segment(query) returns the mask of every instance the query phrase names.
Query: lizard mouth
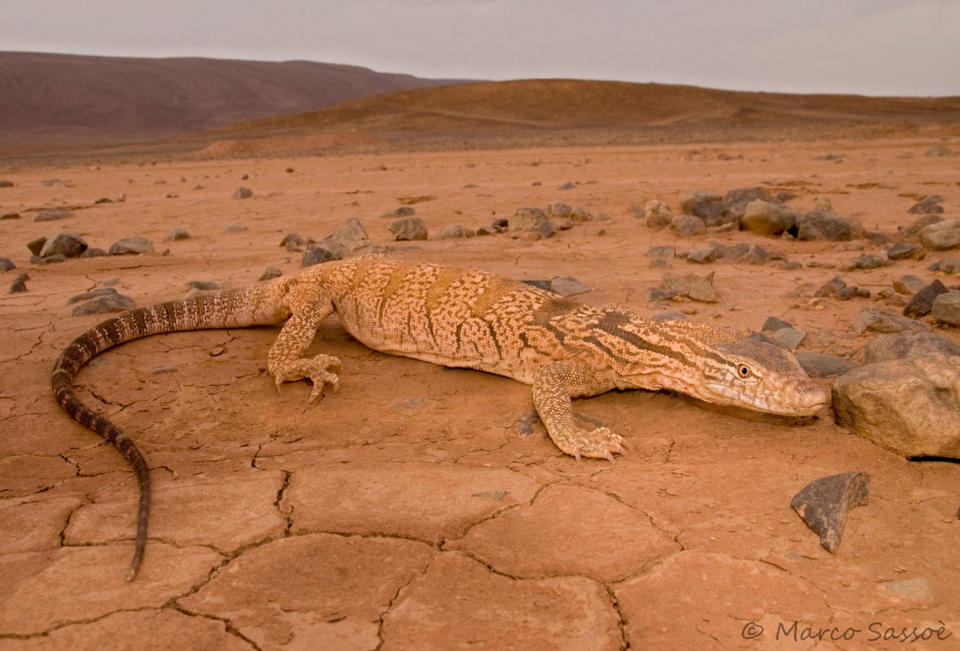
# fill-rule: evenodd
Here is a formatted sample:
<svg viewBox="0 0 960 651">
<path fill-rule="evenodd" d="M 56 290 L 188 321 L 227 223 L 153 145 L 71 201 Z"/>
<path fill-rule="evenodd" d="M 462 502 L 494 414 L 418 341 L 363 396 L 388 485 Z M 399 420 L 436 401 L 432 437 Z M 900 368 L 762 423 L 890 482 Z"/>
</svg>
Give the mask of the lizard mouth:
<svg viewBox="0 0 960 651">
<path fill-rule="evenodd" d="M 828 405 L 829 400 L 826 393 L 818 386 L 812 383 L 807 386 L 792 389 L 787 393 L 778 395 L 771 393 L 759 393 L 748 395 L 738 391 L 727 385 L 713 383 L 705 385 L 709 390 L 726 403 L 733 406 L 738 406 L 776 415 L 799 417 L 809 417 L 815 415 Z"/>
</svg>

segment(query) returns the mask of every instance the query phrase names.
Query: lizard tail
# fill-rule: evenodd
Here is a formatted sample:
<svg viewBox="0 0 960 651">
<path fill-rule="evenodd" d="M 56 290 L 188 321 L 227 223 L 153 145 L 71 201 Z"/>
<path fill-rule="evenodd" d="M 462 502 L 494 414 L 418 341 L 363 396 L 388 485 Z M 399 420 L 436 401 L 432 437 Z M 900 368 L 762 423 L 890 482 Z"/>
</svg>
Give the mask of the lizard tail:
<svg viewBox="0 0 960 651">
<path fill-rule="evenodd" d="M 140 493 L 137 530 L 134 554 L 126 580 L 133 581 L 140 567 L 145 549 L 150 507 L 151 485 L 149 466 L 133 441 L 111 422 L 82 403 L 73 392 L 73 380 L 78 371 L 93 358 L 103 352 L 126 342 L 157 334 L 204 329 L 216 329 L 277 323 L 287 316 L 277 302 L 265 300 L 270 294 L 271 284 L 246 290 L 225 290 L 210 294 L 200 294 L 175 301 L 161 303 L 131 310 L 106 320 L 74 339 L 61 353 L 52 371 L 51 384 L 55 400 L 69 416 L 109 441 L 125 458 L 136 474 Z"/>
</svg>

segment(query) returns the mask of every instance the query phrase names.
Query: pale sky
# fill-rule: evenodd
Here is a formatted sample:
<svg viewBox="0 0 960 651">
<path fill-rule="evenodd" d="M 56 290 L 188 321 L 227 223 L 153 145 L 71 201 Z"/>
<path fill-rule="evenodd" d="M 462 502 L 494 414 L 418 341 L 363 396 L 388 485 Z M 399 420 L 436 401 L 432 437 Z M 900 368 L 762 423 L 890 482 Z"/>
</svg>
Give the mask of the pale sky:
<svg viewBox="0 0 960 651">
<path fill-rule="evenodd" d="M 296 59 L 360 65 L 384 72 L 404 72 L 424 77 L 504 79 L 555 77 L 691 84 L 726 89 L 890 95 L 960 95 L 960 0 L 131 0 L 0 0 L 0 50 L 157 57 L 194 56 L 278 61 Z"/>
</svg>

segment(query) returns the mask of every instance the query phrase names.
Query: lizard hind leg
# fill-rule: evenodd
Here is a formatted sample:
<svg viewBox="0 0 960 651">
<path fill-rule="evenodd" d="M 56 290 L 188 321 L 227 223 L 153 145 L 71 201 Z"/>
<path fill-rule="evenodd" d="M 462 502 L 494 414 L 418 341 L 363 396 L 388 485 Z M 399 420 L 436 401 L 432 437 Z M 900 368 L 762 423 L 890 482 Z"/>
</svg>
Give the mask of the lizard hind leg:
<svg viewBox="0 0 960 651">
<path fill-rule="evenodd" d="M 604 427 L 598 427 L 592 430 L 584 430 L 575 425 L 571 398 L 597 395 L 615 388 L 615 384 L 604 372 L 596 370 L 581 362 L 573 360 L 563 360 L 550 363 L 538 369 L 533 384 L 533 394 L 535 406 L 552 440 L 563 452 L 576 458 L 585 457 L 613 459 L 613 454 L 622 454 L 626 448 L 623 438 Z"/>
<path fill-rule="evenodd" d="M 333 305 L 328 296 L 321 294 L 307 298 L 307 287 L 297 287 L 289 296 L 292 315 L 283 326 L 268 355 L 268 370 L 273 376 L 278 389 L 283 382 L 308 379 L 314 384 L 307 404 L 316 400 L 322 393 L 324 387 L 329 383 L 335 390 L 339 385 L 339 377 L 333 370 L 339 370 L 340 360 L 332 355 L 319 354 L 311 358 L 304 356 L 315 336 L 317 328 L 326 317 L 333 312 Z"/>
</svg>

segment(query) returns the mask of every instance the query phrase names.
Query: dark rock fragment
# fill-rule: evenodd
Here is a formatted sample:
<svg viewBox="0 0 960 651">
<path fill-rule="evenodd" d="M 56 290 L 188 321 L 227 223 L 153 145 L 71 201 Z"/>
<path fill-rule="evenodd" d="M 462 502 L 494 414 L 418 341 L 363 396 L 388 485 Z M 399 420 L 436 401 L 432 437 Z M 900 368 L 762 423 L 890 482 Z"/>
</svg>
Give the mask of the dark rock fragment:
<svg viewBox="0 0 960 651">
<path fill-rule="evenodd" d="M 869 364 L 900 359 L 908 359 L 934 353 L 960 356 L 960 346 L 951 340 L 929 331 L 917 331 L 894 334 L 880 335 L 874 338 L 865 346 L 863 358 L 865 364 Z"/>
<path fill-rule="evenodd" d="M 428 236 L 428 232 L 424 223 L 420 218 L 414 217 L 407 217 L 393 222 L 388 228 L 396 241 L 426 240 Z"/>
<path fill-rule="evenodd" d="M 903 310 L 903 314 L 908 317 L 915 318 L 921 318 L 927 315 L 932 311 L 934 302 L 939 295 L 947 292 L 949 290 L 938 280 L 934 280 L 933 282 L 916 292 L 907 303 Z"/>
<path fill-rule="evenodd" d="M 26 283 L 25 281 L 29 279 L 29 275 L 25 273 L 22 273 L 17 275 L 17 276 L 11 285 L 10 284 L 9 293 L 21 293 L 27 291 Z"/>
<path fill-rule="evenodd" d="M 26 245 L 31 252 L 34 256 L 39 256 L 47 240 L 47 237 L 42 237 L 29 241 Z"/>
<path fill-rule="evenodd" d="M 13 261 L 8 258 L 4 257 L 0 257 L 0 272 L 12 270 L 16 268 L 16 266 Z"/>
<path fill-rule="evenodd" d="M 820 536 L 821 547 L 834 554 L 841 542 L 849 509 L 868 504 L 870 476 L 867 472 L 851 472 L 821 478 L 808 483 L 791 501 L 791 505 L 809 528 Z"/>
<path fill-rule="evenodd" d="M 78 316 L 116 312 L 121 312 L 131 308 L 135 305 L 134 301 L 128 296 L 120 294 L 112 294 L 108 295 L 104 295 L 82 303 L 74 308 L 73 312 L 73 316 Z"/>
<path fill-rule="evenodd" d="M 798 362 L 808 375 L 819 378 L 827 377 L 840 376 L 857 366 L 855 363 L 845 358 L 834 355 L 807 351 L 798 351 L 794 354 Z"/>
</svg>

